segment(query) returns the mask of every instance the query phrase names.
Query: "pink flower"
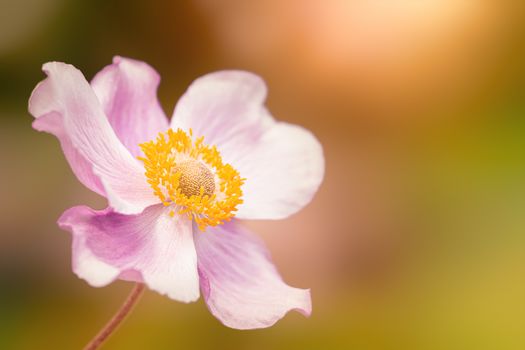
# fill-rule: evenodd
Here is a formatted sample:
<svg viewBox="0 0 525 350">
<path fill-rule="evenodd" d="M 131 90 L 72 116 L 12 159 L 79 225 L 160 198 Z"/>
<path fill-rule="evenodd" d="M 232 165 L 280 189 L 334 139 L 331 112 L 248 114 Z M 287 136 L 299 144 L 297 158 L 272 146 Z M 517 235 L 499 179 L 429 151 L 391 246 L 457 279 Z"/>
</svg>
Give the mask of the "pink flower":
<svg viewBox="0 0 525 350">
<path fill-rule="evenodd" d="M 58 62 L 47 63 L 42 67 L 48 78 L 37 85 L 29 101 L 29 111 L 35 118 L 33 128 L 56 135 L 75 175 L 86 187 L 108 199 L 109 208 L 99 211 L 83 206 L 69 208 L 58 220 L 59 226 L 73 234 L 72 270 L 92 286 L 102 287 L 118 279 L 145 283 L 149 288 L 178 301 L 189 302 L 197 300 L 201 291 L 210 311 L 227 326 L 240 329 L 268 327 L 293 309 L 307 316 L 311 313 L 310 291 L 294 288 L 284 283 L 275 268 L 263 243 L 240 225 L 238 219 L 280 219 L 297 212 L 311 200 L 323 178 L 324 164 L 322 148 L 313 135 L 303 128 L 274 120 L 265 107 L 266 86 L 258 76 L 242 71 L 220 71 L 197 79 L 177 103 L 170 123 L 155 96 L 160 77 L 150 66 L 142 62 L 116 57 L 112 63 L 96 75 L 90 85 L 76 67 Z"/>
</svg>

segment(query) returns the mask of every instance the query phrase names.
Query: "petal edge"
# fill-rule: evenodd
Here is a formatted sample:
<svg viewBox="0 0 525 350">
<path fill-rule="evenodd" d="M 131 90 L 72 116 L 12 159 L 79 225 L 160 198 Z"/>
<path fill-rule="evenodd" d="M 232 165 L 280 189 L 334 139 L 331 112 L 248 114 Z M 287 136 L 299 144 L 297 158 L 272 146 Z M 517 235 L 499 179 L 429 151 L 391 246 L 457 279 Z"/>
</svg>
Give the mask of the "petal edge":
<svg viewBox="0 0 525 350">
<path fill-rule="evenodd" d="M 233 222 L 219 227 L 209 228 L 206 232 L 194 234 L 198 257 L 199 273 L 202 293 L 210 312 L 228 327 L 239 329 L 253 329 L 269 327 L 283 317 L 290 311 L 295 310 L 306 316 L 311 315 L 311 299 L 309 290 L 294 288 L 285 284 L 276 270 L 262 241 Z"/>
<path fill-rule="evenodd" d="M 161 204 L 148 208 L 140 215 L 122 215 L 109 208 L 101 211 L 96 211 L 84 206 L 73 207 L 64 212 L 58 221 L 59 226 L 63 229 L 71 232 L 73 237 L 73 268 L 75 273 L 91 285 L 97 287 L 106 285 L 117 279 L 139 282 L 144 282 L 149 288 L 178 301 L 189 302 L 197 300 L 199 296 L 199 285 L 196 254 L 191 231 L 191 222 L 178 217 L 171 218 Z"/>
<path fill-rule="evenodd" d="M 109 121 L 122 144 L 135 156 L 142 154 L 138 144 L 154 139 L 158 133 L 168 129 L 168 122 L 165 114 L 157 98 L 157 91 L 160 80 L 160 76 L 151 66 L 144 62 L 118 56 L 114 56 L 112 64 L 105 67 L 92 79 L 91 85 L 100 102 Z"/>
<path fill-rule="evenodd" d="M 47 78 L 38 84 L 31 95 L 29 102 L 29 111 L 35 118 L 35 128 L 49 132 L 66 136 L 67 145 L 72 145 L 71 150 L 65 149 L 66 156 L 71 159 L 68 153 L 81 156 L 82 166 L 88 170 L 91 166 L 91 171 L 85 171 L 87 175 L 95 174 L 103 185 L 106 195 L 109 191 L 114 195 L 109 197 L 110 205 L 117 196 L 119 198 L 114 207 L 123 213 L 138 213 L 148 206 L 158 202 L 147 182 L 144 174 L 144 170 L 138 162 L 119 141 L 104 114 L 96 96 L 80 71 L 71 65 L 58 62 L 50 62 L 43 65 L 43 70 L 47 74 Z"/>
</svg>

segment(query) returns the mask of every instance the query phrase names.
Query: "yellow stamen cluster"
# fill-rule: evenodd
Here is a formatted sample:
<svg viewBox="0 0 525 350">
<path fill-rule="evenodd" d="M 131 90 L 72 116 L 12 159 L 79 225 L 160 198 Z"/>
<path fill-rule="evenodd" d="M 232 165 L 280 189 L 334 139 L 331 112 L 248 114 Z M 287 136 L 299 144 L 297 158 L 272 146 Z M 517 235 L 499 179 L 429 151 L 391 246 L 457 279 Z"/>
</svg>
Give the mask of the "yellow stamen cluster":
<svg viewBox="0 0 525 350">
<path fill-rule="evenodd" d="M 138 157 L 144 164 L 146 177 L 155 194 L 165 206 L 174 206 L 169 215 L 182 214 L 194 219 L 202 231 L 208 226 L 215 226 L 230 220 L 235 214 L 238 205 L 242 203 L 242 192 L 241 187 L 245 181 L 231 165 L 223 163 L 220 153 L 215 146 L 204 145 L 204 137 L 193 139 L 191 128 L 188 134 L 179 128 L 176 132 L 170 129 L 165 133 L 160 133 L 156 139 L 140 145 L 145 157 Z"/>
</svg>

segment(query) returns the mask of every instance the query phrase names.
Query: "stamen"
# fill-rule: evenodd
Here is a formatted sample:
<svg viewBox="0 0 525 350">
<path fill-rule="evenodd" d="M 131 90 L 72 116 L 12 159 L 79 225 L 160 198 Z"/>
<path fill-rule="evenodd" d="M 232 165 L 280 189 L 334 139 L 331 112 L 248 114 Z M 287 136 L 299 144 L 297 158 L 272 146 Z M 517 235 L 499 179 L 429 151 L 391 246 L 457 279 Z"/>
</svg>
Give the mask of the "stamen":
<svg viewBox="0 0 525 350">
<path fill-rule="evenodd" d="M 242 203 L 242 192 L 241 187 L 245 181 L 231 165 L 223 163 L 221 156 L 216 147 L 205 145 L 203 136 L 193 141 L 193 135 L 191 130 L 187 133 L 179 129 L 175 131 L 170 129 L 165 133 L 159 133 L 157 139 L 140 145 L 145 157 L 138 157 L 144 164 L 146 177 L 154 192 L 164 205 L 172 207 L 170 215 L 180 214 L 185 215 L 195 220 L 201 230 L 205 229 L 207 225 L 215 226 L 230 220 L 235 214 L 238 205 Z"/>
</svg>

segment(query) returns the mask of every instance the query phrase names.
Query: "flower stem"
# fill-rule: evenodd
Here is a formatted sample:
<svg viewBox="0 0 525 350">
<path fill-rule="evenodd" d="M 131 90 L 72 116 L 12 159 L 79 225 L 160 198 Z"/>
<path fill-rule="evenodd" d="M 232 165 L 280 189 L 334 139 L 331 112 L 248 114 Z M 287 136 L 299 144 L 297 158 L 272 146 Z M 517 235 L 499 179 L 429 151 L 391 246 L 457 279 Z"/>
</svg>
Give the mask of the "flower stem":
<svg viewBox="0 0 525 350">
<path fill-rule="evenodd" d="M 143 293 L 145 288 L 144 284 L 140 283 L 136 283 L 136 284 L 125 301 L 119 309 L 111 319 L 100 331 L 84 348 L 84 350 L 95 350 L 99 348 L 104 342 L 118 327 L 124 320 L 129 313 L 131 312 L 135 305 L 140 299 Z"/>
</svg>

